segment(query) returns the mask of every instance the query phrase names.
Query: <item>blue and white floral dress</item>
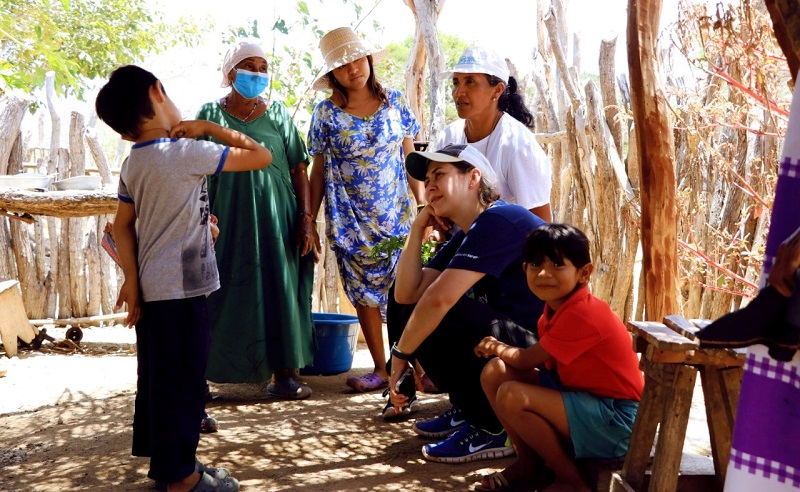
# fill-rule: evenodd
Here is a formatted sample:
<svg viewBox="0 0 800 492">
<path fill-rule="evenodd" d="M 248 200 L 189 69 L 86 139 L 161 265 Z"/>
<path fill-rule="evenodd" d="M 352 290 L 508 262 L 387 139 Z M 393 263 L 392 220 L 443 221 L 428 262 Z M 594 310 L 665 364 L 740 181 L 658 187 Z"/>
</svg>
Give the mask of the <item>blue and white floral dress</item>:
<svg viewBox="0 0 800 492">
<path fill-rule="evenodd" d="M 326 235 L 337 258 L 342 283 L 350 301 L 355 305 L 384 308 L 388 289 L 394 278 L 399 251 L 373 258 L 372 248 L 386 238 L 408 234 L 414 218 L 414 202 L 410 193 L 404 163 L 405 156 L 402 145 L 404 138 L 412 138 L 421 129 L 404 96 L 399 91 L 387 89 L 388 103 L 384 101 L 373 115 L 363 118 L 349 114 L 327 99 L 317 105 L 312 116 L 308 138 L 310 155 L 322 154 L 324 158 Z"/>
</svg>

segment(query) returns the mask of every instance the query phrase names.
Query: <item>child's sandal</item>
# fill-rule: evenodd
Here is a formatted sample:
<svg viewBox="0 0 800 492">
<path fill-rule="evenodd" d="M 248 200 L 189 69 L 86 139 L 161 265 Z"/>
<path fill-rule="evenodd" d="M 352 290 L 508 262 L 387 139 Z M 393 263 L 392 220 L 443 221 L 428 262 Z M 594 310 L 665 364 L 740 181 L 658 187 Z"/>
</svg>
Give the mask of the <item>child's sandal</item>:
<svg viewBox="0 0 800 492">
<path fill-rule="evenodd" d="M 501 472 L 494 472 L 490 474 L 482 476 L 481 482 L 475 485 L 474 491 L 479 492 L 494 492 L 510 490 L 512 488 L 507 479 Z M 484 481 L 488 485 L 484 486 Z"/>
</svg>

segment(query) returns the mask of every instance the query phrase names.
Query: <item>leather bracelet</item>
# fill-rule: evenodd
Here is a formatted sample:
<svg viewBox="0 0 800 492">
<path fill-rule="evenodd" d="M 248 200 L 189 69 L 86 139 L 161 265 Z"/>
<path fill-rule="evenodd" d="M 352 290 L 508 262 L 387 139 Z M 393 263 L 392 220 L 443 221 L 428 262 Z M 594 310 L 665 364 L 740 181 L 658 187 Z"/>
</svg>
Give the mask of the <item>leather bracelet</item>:
<svg viewBox="0 0 800 492">
<path fill-rule="evenodd" d="M 413 354 L 407 354 L 403 352 L 397 347 L 397 343 L 394 343 L 391 348 L 390 352 L 392 356 L 396 357 L 401 360 L 409 361 L 413 358 Z"/>
</svg>

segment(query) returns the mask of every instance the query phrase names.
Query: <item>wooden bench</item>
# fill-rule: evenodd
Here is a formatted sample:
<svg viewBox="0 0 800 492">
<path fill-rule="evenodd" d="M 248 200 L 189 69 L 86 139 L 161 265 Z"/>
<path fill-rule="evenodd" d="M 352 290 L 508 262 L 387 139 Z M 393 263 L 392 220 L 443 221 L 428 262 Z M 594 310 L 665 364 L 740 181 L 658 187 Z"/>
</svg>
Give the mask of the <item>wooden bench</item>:
<svg viewBox="0 0 800 492">
<path fill-rule="evenodd" d="M 741 385 L 745 355 L 744 350 L 718 349 L 700 349 L 694 334 L 709 321 L 689 321 L 678 315 L 671 315 L 664 318 L 664 323 L 630 321 L 627 326 L 634 338 L 634 347 L 641 355 L 640 365 L 645 377 L 645 386 L 633 430 L 630 446 L 620 473 L 613 475 L 612 491 L 641 491 L 649 481 L 648 491 L 667 492 L 678 490 L 680 464 L 696 377 L 700 373 L 715 472 L 715 481 L 721 491 L 724 482 L 730 451 L 734 419 Z M 651 473 L 648 481 L 646 474 L 657 428 L 658 433 Z"/>
</svg>

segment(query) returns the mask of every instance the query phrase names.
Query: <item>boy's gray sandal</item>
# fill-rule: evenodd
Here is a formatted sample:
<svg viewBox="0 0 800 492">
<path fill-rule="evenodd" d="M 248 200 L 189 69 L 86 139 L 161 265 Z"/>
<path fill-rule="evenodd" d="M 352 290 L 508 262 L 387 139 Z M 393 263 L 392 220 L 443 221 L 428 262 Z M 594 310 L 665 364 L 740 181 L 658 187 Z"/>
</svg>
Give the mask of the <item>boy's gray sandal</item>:
<svg viewBox="0 0 800 492">
<path fill-rule="evenodd" d="M 198 472 L 204 472 L 214 478 L 219 479 L 224 479 L 230 477 L 230 473 L 228 469 L 222 467 L 216 468 L 212 467 L 208 467 L 204 465 L 198 460 L 196 460 L 195 465 L 195 470 Z M 167 490 L 167 483 L 160 481 L 156 481 L 154 487 L 157 490 Z"/>
<path fill-rule="evenodd" d="M 222 479 L 227 478 L 231 476 L 230 472 L 227 468 L 221 467 L 217 468 L 213 467 L 208 467 L 204 465 L 198 460 L 196 460 L 196 471 L 200 472 L 204 472 L 213 477 L 218 479 Z"/>
<path fill-rule="evenodd" d="M 228 477 L 220 479 L 215 478 L 205 472 L 203 472 L 200 480 L 196 486 L 189 490 L 192 492 L 238 492 L 240 487 L 238 481 L 232 477 Z"/>
</svg>

